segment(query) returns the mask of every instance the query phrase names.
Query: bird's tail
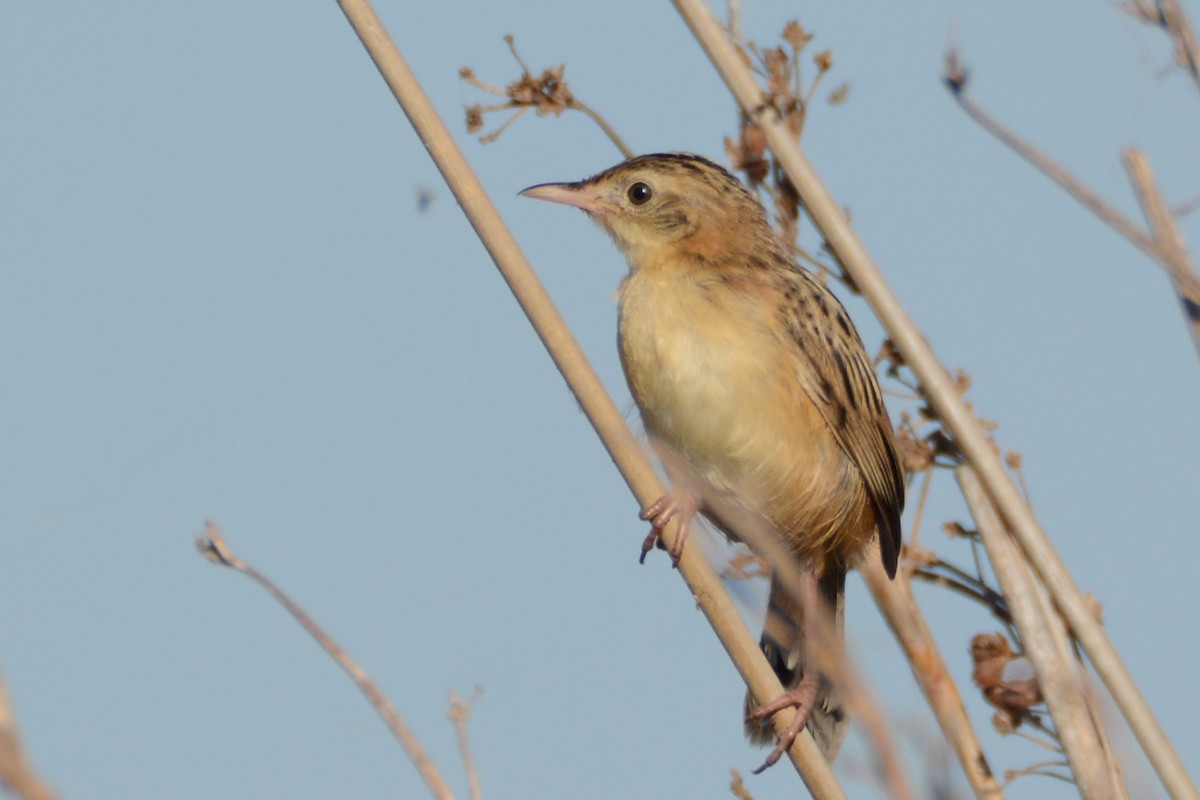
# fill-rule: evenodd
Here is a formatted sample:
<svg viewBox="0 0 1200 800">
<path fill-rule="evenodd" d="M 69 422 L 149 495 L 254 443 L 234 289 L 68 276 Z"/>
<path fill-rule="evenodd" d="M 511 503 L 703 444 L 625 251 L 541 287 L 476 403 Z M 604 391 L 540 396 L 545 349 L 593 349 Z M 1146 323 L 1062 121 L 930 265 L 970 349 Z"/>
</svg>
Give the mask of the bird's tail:
<svg viewBox="0 0 1200 800">
<path fill-rule="evenodd" d="M 804 612 L 797 598 L 781 586 L 776 578 L 771 583 L 767 613 L 760 644 L 765 655 L 786 691 L 795 688 L 803 677 L 805 638 Z M 847 722 L 840 700 L 836 697 L 828 680 L 822 677 L 821 688 L 808 722 L 807 727 L 826 760 L 831 762 L 839 750 L 847 730 Z M 843 633 L 845 570 L 830 567 L 819 581 L 821 600 L 833 617 L 833 629 L 840 642 Z M 758 705 L 748 692 L 746 699 L 746 733 L 752 744 L 774 745 L 774 736 L 769 720 L 751 722 L 747 717 Z"/>
</svg>

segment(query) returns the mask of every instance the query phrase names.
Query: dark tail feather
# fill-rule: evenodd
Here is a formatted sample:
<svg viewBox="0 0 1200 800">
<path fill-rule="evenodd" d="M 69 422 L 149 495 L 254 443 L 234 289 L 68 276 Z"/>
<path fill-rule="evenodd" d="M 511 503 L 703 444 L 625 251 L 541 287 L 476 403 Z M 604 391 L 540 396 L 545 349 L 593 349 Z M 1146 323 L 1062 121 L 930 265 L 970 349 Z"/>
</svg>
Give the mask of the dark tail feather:
<svg viewBox="0 0 1200 800">
<path fill-rule="evenodd" d="M 760 644 L 767 659 L 785 689 L 790 690 L 798 684 L 803 676 L 805 633 L 803 612 L 798 602 L 774 580 L 772 580 L 766 618 Z M 822 689 L 806 726 L 826 759 L 831 762 L 839 750 L 847 730 L 847 721 L 840 702 L 826 679 L 822 681 Z M 843 629 L 845 571 L 831 568 L 819 581 L 822 600 L 833 613 L 835 634 L 841 639 Z M 746 733 L 752 744 L 773 745 L 776 738 L 768 722 L 747 722 Z M 747 715 L 758 705 L 748 693 L 745 701 Z"/>
</svg>

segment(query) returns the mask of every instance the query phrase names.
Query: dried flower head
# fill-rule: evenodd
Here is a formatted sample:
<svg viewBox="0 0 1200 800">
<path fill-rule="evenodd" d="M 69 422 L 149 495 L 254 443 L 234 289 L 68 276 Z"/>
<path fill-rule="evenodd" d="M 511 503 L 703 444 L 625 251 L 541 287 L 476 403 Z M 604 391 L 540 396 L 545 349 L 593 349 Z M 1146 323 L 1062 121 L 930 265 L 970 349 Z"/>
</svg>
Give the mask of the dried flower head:
<svg viewBox="0 0 1200 800">
<path fill-rule="evenodd" d="M 1012 732 L 1031 714 L 1031 708 L 1043 700 L 1035 677 L 1015 677 L 1010 669 L 1010 664 L 1022 657 L 1013 651 L 1008 639 L 1001 634 L 977 634 L 971 641 L 970 651 L 974 667 L 972 677 L 975 684 L 981 691 L 985 700 L 1000 711 L 994 721 L 1000 732 Z"/>
<path fill-rule="evenodd" d="M 565 66 L 548 67 L 535 75 L 529 69 L 516 50 L 514 39 L 510 34 L 503 38 L 521 69 L 520 77 L 501 88 L 481 81 L 470 67 L 460 67 L 459 77 L 476 88 L 493 95 L 505 98 L 505 102 L 487 105 L 475 104 L 466 108 L 466 124 L 469 133 L 475 133 L 483 128 L 483 119 L 486 114 L 498 111 L 514 112 L 492 132 L 480 137 L 480 142 L 489 143 L 494 141 L 513 123 L 532 107 L 539 116 L 553 115 L 558 116 L 568 109 L 582 111 L 597 123 L 627 157 L 632 154 L 608 124 L 595 112 L 575 98 L 565 78 Z"/>
</svg>

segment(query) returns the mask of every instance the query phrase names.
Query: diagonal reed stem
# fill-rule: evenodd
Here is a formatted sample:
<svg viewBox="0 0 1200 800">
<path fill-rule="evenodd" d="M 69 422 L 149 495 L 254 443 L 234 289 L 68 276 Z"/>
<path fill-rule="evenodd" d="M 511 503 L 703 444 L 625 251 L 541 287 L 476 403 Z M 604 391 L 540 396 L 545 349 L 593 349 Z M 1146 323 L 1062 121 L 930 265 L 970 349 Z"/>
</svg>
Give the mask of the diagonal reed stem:
<svg viewBox="0 0 1200 800">
<path fill-rule="evenodd" d="M 442 122 L 367 0 L 339 0 L 340 7 L 427 149 L 446 182 L 636 498 L 643 507 L 662 495 L 664 490 L 646 454 L 592 368 Z M 757 699 L 765 703 L 784 691 L 710 564 L 697 546 L 684 548 L 678 570 L 737 669 Z M 811 793 L 821 800 L 845 797 L 807 731 L 797 738 L 788 755 Z M 777 734 L 786 730 L 791 711 L 776 714 L 772 721 Z M 677 527 L 674 523 L 663 533 L 668 548 L 676 540 Z"/>
<path fill-rule="evenodd" d="M 1200 800 L 1200 794 L 1101 625 L 1093 618 L 1082 595 L 973 413 L 966 405 L 950 377 L 881 274 L 833 198 L 783 123 L 762 108 L 762 92 L 705 2 L 698 0 L 672 0 L 744 112 L 762 125 L 772 152 L 791 180 L 818 229 L 863 294 L 921 384 L 924 393 L 965 456 L 1088 655 L 1118 705 L 1163 784 L 1174 800 Z"/>
</svg>

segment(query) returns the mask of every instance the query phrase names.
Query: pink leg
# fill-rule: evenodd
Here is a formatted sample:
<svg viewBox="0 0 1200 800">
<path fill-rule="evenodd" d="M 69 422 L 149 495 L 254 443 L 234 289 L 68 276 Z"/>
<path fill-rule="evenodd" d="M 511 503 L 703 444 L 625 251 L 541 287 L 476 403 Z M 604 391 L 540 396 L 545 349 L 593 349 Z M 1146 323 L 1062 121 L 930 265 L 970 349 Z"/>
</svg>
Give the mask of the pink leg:
<svg viewBox="0 0 1200 800">
<path fill-rule="evenodd" d="M 643 543 L 639 562 L 644 563 L 646 556 L 652 548 L 661 541 L 661 534 L 672 518 L 678 517 L 679 523 L 676 539 L 669 551 L 673 564 L 677 566 L 686 540 L 688 536 L 691 522 L 699 508 L 700 500 L 695 494 L 676 489 L 672 489 L 653 503 L 641 510 L 638 518 L 651 522 L 652 528 Z"/>
<path fill-rule="evenodd" d="M 763 764 L 754 770 L 754 774 L 759 774 L 777 762 L 790 748 L 806 724 L 816 702 L 820 687 L 820 679 L 814 671 L 806 670 L 804 677 L 793 689 L 785 692 L 774 700 L 758 708 L 748 716 L 752 720 L 761 721 L 786 708 L 795 707 L 795 713 L 789 726 Z"/>
</svg>

